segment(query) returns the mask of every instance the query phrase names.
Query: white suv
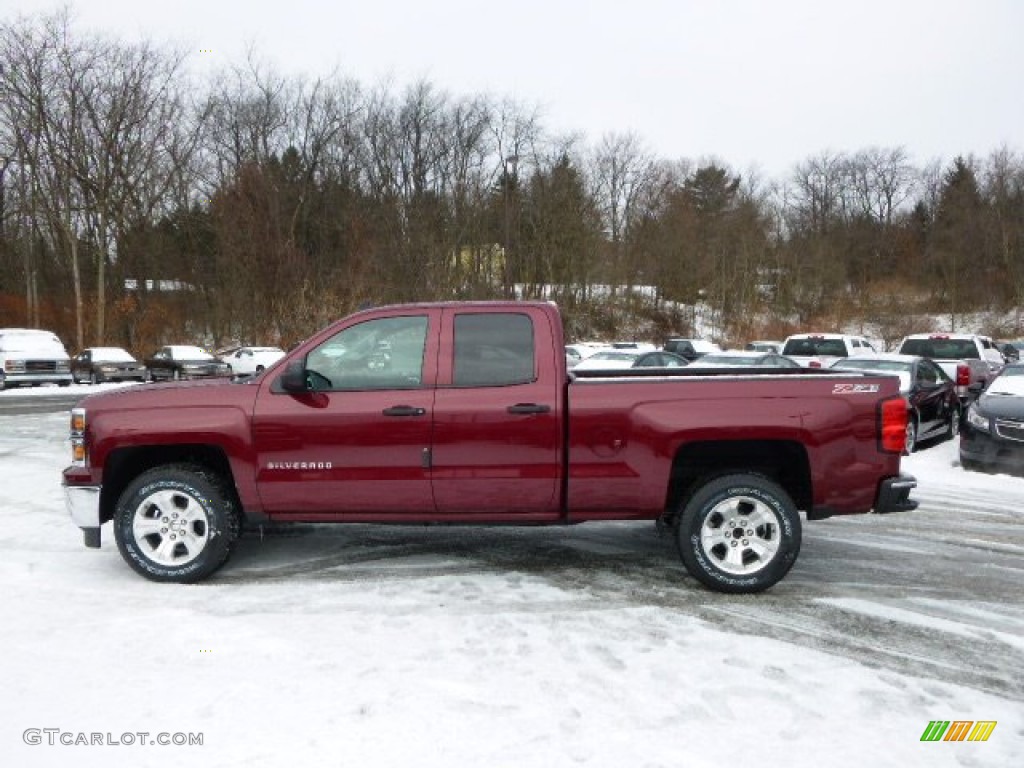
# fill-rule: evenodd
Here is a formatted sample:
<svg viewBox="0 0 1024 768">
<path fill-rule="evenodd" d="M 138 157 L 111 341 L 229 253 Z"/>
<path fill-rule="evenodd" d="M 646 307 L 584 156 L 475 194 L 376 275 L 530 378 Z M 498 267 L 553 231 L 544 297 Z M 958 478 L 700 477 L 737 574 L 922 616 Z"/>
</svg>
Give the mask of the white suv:
<svg viewBox="0 0 1024 768">
<path fill-rule="evenodd" d="M 818 368 L 826 368 L 841 358 L 860 355 L 874 354 L 876 350 L 866 337 L 834 333 L 801 333 L 786 337 L 781 354 L 793 359 L 805 367 Z"/>
<path fill-rule="evenodd" d="M 69 356 L 59 338 L 52 332 L 34 329 L 8 328 L 0 330 L 0 390 L 22 384 L 38 385 L 44 383 L 56 383 L 62 386 L 70 385 L 72 381 Z"/>
</svg>

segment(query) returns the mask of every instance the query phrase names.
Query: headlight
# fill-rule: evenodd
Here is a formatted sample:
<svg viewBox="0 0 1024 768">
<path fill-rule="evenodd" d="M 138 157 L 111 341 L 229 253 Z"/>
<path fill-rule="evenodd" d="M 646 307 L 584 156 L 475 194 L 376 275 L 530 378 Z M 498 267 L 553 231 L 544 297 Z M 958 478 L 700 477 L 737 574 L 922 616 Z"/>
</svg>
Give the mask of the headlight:
<svg viewBox="0 0 1024 768">
<path fill-rule="evenodd" d="M 70 372 L 70 361 L 58 361 L 56 364 L 56 372 L 61 373 L 66 373 Z"/>
<path fill-rule="evenodd" d="M 101 366 L 100 371 L 104 373 L 116 373 L 118 369 L 114 366 L 110 365 L 111 366 Z"/>
<path fill-rule="evenodd" d="M 79 408 L 75 408 L 71 410 L 70 433 L 70 439 L 72 451 L 72 464 L 76 466 L 85 466 L 87 457 L 85 438 L 86 422 L 86 414 L 85 409 Z"/>
<path fill-rule="evenodd" d="M 989 418 L 981 414 L 975 402 L 968 408 L 967 415 L 967 422 L 974 428 L 980 431 L 986 432 L 990 432 L 990 422 Z"/>
</svg>

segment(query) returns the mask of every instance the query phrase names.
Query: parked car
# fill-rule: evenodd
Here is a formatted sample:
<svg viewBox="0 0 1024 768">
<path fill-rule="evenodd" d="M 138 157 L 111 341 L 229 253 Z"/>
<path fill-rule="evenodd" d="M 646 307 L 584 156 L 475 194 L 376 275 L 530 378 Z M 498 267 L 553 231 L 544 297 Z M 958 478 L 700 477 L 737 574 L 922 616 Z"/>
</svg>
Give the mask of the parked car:
<svg viewBox="0 0 1024 768">
<path fill-rule="evenodd" d="M 801 333 L 788 336 L 783 345 L 782 354 L 794 359 L 800 365 L 813 368 L 829 368 L 837 359 L 853 356 L 875 354 L 876 350 L 866 337 L 837 333 Z"/>
<path fill-rule="evenodd" d="M 890 353 L 881 353 L 876 355 L 855 357 L 837 361 L 832 368 L 848 371 L 862 371 L 876 374 L 890 372 L 899 377 L 901 394 L 907 399 L 909 409 L 907 425 L 906 452 L 911 454 L 922 441 L 942 436 L 954 437 L 959 433 L 961 421 L 961 407 L 955 383 L 937 363 L 925 357 Z"/>
<path fill-rule="evenodd" d="M 685 367 L 689 364 L 686 359 L 673 353 L 660 350 L 655 350 L 642 353 L 633 361 L 632 368 L 674 368 Z"/>
<path fill-rule="evenodd" d="M 1006 362 L 990 338 L 973 334 L 941 333 L 920 333 L 909 335 L 902 340 L 897 351 L 903 354 L 919 355 L 932 359 L 956 382 L 963 411 L 985 389 Z"/>
<path fill-rule="evenodd" d="M 227 363 L 235 375 L 247 375 L 261 372 L 285 355 L 285 351 L 277 347 L 241 346 L 224 355 L 218 356 L 221 361 Z"/>
<path fill-rule="evenodd" d="M 65 387 L 71 384 L 70 359 L 60 339 L 53 332 L 37 329 L 5 328 L 0 330 L 0 390 L 17 387 L 24 384 L 35 386 L 45 383 L 55 383 Z"/>
<path fill-rule="evenodd" d="M 167 345 L 158 350 L 144 360 L 147 370 L 147 380 L 151 381 L 162 380 L 175 380 L 204 378 L 233 375 L 229 365 L 217 359 L 211 354 L 198 346 L 178 345 Z"/>
<path fill-rule="evenodd" d="M 1012 363 L 1019 362 L 1020 358 L 1020 343 L 995 341 L 994 343 L 996 347 L 1001 353 L 1006 363 Z"/>
<path fill-rule="evenodd" d="M 963 468 L 969 470 L 1003 471 L 1015 474 L 1024 474 L 1024 363 L 1007 364 L 980 396 L 968 409 L 963 425 L 960 442 L 960 463 Z"/>
<path fill-rule="evenodd" d="M 781 353 L 783 345 L 783 341 L 755 340 L 745 344 L 744 351 L 753 351 L 764 352 Z"/>
<path fill-rule="evenodd" d="M 618 370 L 630 368 L 644 352 L 636 349 L 617 349 L 612 348 L 599 351 L 591 355 L 574 366 L 573 371 L 598 370 Z"/>
<path fill-rule="evenodd" d="M 577 343 L 565 345 L 566 359 L 567 363 L 570 368 L 599 351 L 609 349 L 611 345 L 601 342 L 580 342 Z"/>
<path fill-rule="evenodd" d="M 94 384 L 110 381 L 145 381 L 147 368 L 125 349 L 116 347 L 94 347 L 83 350 L 71 360 L 70 366 L 72 378 L 76 383 L 83 382 Z"/>
<path fill-rule="evenodd" d="M 768 352 L 754 352 L 734 350 L 729 350 L 707 354 L 692 363 L 691 367 L 700 368 L 745 367 L 753 367 L 802 368 L 799 363 L 788 357 L 779 354 Z"/>
<path fill-rule="evenodd" d="M 663 346 L 663 350 L 674 353 L 686 359 L 691 362 L 708 353 L 721 351 L 721 348 L 716 344 L 707 340 L 698 338 L 680 338 L 674 337 L 667 340 Z"/>
<path fill-rule="evenodd" d="M 658 349 L 656 345 L 648 342 L 626 341 L 618 341 L 609 343 L 612 349 L 626 349 L 642 351 L 654 351 Z"/>
</svg>

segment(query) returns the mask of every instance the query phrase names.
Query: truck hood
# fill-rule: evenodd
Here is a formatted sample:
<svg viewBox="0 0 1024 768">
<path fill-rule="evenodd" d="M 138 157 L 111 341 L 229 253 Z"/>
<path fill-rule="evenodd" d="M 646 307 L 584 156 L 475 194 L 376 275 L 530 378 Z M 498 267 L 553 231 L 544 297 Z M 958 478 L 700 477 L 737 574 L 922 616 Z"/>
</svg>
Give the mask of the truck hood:
<svg viewBox="0 0 1024 768">
<path fill-rule="evenodd" d="M 110 409 L 129 410 L 163 409 L 186 407 L 224 407 L 239 408 L 247 412 L 251 410 L 262 379 L 255 377 L 228 378 L 221 378 L 179 382 L 143 384 L 114 389 L 87 396 L 77 406 L 93 413 Z"/>
</svg>

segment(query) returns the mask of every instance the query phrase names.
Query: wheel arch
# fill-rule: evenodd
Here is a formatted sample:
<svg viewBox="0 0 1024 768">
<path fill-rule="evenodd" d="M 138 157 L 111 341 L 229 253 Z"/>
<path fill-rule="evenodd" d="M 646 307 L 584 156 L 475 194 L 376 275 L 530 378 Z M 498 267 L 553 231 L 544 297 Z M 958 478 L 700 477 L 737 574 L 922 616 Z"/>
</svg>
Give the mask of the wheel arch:
<svg viewBox="0 0 1024 768">
<path fill-rule="evenodd" d="M 155 467 L 174 464 L 194 464 L 221 477 L 232 495 L 235 507 L 244 518 L 243 509 L 228 458 L 224 450 L 218 446 L 203 444 L 177 444 L 169 445 L 132 447 L 114 450 L 107 458 L 100 497 L 100 523 L 113 519 L 116 504 L 124 490 L 133 480 L 144 472 Z"/>
<path fill-rule="evenodd" d="M 728 441 L 702 441 L 685 444 L 679 448 L 673 460 L 665 509 L 673 516 L 696 488 L 717 476 L 735 473 L 759 474 L 774 481 L 786 491 L 798 509 L 809 510 L 814 506 L 810 464 L 805 446 L 796 441 L 778 440 L 732 440 Z"/>
</svg>

